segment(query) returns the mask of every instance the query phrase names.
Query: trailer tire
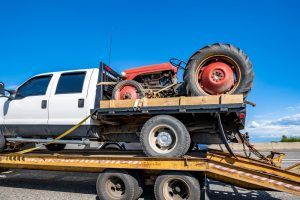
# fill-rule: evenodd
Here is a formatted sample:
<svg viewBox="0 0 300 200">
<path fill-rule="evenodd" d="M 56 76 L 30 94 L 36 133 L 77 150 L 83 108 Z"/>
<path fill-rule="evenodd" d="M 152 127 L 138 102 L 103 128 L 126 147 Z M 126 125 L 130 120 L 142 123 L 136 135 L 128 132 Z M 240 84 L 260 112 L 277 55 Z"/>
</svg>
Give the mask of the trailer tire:
<svg viewBox="0 0 300 200">
<path fill-rule="evenodd" d="M 179 200 L 179 199 L 198 200 L 201 198 L 200 185 L 198 179 L 194 177 L 191 173 L 186 172 L 172 171 L 165 171 L 167 172 L 162 172 L 157 178 L 155 182 L 154 189 L 155 199 L 160 200 L 166 200 L 175 199 L 175 197 Z"/>
<path fill-rule="evenodd" d="M 189 59 L 184 75 L 184 81 L 186 89 L 188 95 L 193 96 L 198 96 L 222 94 L 243 94 L 244 98 L 246 98 L 252 87 L 254 76 L 252 65 L 247 55 L 240 49 L 230 44 L 221 44 L 217 43 L 215 44 L 206 46 L 195 53 Z"/>
<path fill-rule="evenodd" d="M 135 195 L 134 199 L 140 199 L 138 198 L 142 195 L 144 186 L 143 180 L 141 176 L 138 172 L 139 171 L 130 171 L 129 173 L 136 179 L 138 183 L 138 187 L 135 190 Z"/>
<path fill-rule="evenodd" d="M 190 146 L 191 140 L 190 135 L 184 124 L 173 116 L 165 115 L 159 115 L 151 118 L 143 125 L 140 135 L 140 142 L 143 150 L 145 154 L 151 157 L 167 157 L 165 158 L 181 157 L 186 154 Z"/>
<path fill-rule="evenodd" d="M 142 85 L 136 81 L 132 80 L 122 80 L 124 81 L 120 81 L 114 88 L 112 92 L 112 99 L 120 100 L 129 99 L 140 99 L 144 97 L 144 94 Z"/>
<path fill-rule="evenodd" d="M 128 171 L 119 169 L 108 169 L 104 171 L 98 176 L 98 177 L 96 185 L 96 188 L 99 199 L 104 200 L 135 200 L 137 199 L 138 191 L 137 191 L 139 187 L 137 179 L 130 173 Z"/>
<path fill-rule="evenodd" d="M 47 150 L 52 151 L 59 151 L 64 150 L 64 149 L 66 146 L 66 144 L 59 144 L 54 143 L 46 145 Z"/>
<path fill-rule="evenodd" d="M 0 152 L 3 152 L 4 148 L 5 150 L 6 144 L 6 140 L 4 136 L 0 130 Z"/>
</svg>

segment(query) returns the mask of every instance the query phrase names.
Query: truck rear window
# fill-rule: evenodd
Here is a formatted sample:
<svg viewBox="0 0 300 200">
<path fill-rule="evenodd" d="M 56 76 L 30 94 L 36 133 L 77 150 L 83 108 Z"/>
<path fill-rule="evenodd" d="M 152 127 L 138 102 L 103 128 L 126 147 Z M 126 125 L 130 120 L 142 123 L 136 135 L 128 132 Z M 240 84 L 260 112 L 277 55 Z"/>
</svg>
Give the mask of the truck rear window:
<svg viewBox="0 0 300 200">
<path fill-rule="evenodd" d="M 83 88 L 84 81 L 86 72 L 73 72 L 71 73 L 66 73 L 62 74 L 58 82 L 58 84 L 56 90 L 56 94 L 62 94 L 77 93 L 81 93 Z"/>
</svg>

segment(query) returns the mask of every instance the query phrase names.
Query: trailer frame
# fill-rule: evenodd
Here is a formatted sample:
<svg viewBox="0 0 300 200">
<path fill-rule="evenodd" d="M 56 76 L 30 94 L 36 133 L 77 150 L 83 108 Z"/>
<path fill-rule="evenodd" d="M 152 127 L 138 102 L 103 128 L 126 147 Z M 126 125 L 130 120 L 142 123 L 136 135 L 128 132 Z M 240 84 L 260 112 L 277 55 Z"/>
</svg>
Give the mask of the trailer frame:
<svg viewBox="0 0 300 200">
<path fill-rule="evenodd" d="M 80 151 L 70 152 L 66 151 L 61 154 L 49 154 L 49 152 L 41 151 L 34 153 L 25 154 L 7 153 L 0 154 L 0 168 L 19 169 L 47 170 L 85 172 L 93 172 L 100 173 L 107 169 L 129 170 L 141 174 L 152 174 L 158 176 L 163 171 L 170 171 L 187 172 L 201 174 L 201 182 L 205 182 L 205 178 L 209 178 L 244 188 L 264 190 L 273 190 L 285 192 L 300 196 L 300 175 L 292 172 L 289 169 L 285 170 L 256 159 L 248 158 L 241 155 L 232 156 L 228 153 L 210 149 L 207 151 L 197 151 L 189 154 L 181 158 L 156 158 L 146 157 L 140 152 L 124 152 L 123 154 L 119 152 L 90 152 L 80 153 Z"/>
</svg>

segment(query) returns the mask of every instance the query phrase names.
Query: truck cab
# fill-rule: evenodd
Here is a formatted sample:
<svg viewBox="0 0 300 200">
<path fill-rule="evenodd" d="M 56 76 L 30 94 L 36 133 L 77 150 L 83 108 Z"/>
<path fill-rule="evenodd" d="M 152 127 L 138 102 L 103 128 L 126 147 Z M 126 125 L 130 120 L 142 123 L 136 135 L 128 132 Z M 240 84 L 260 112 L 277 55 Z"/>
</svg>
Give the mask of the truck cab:
<svg viewBox="0 0 300 200">
<path fill-rule="evenodd" d="M 54 72 L 36 75 L 25 82 L 20 86 L 7 98 L 0 98 L 0 124 L 2 134 L 6 137 L 34 137 L 46 138 L 56 136 L 52 134 L 57 134 L 61 133 L 80 121 L 89 114 L 91 109 L 94 109 L 96 97 L 96 90 L 99 72 L 99 69 L 85 69 L 68 71 Z M 96 122 L 92 120 L 88 120 L 85 124 L 77 129 L 72 135 L 72 137 L 80 137 L 87 135 L 90 125 Z"/>
</svg>

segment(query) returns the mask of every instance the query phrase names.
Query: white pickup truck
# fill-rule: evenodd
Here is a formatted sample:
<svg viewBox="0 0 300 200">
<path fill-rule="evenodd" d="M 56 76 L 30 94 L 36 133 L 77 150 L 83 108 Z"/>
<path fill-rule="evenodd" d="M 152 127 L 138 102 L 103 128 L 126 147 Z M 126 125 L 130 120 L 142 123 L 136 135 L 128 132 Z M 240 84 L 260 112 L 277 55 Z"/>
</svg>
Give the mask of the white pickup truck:
<svg viewBox="0 0 300 200">
<path fill-rule="evenodd" d="M 29 79 L 14 91 L 10 91 L 11 95 L 7 98 L 0 98 L 0 116 L 1 132 L 5 137 L 10 138 L 18 137 L 21 138 L 50 138 L 56 136 L 80 121 L 89 114 L 91 109 L 95 108 L 96 87 L 99 73 L 99 69 L 88 69 L 48 73 L 40 74 Z M 85 124 L 79 127 L 72 135 L 73 138 L 87 136 L 90 126 L 98 123 L 90 118 Z M 2 96 L 4 93 L 2 88 Z"/>
<path fill-rule="evenodd" d="M 150 156 L 177 157 L 184 155 L 193 143 L 225 143 L 220 139 L 217 119 L 215 113 L 222 111 L 221 115 L 227 116 L 222 119 L 224 123 L 224 131 L 228 138 L 238 130 L 244 128 L 243 120 L 239 114 L 245 112 L 245 105 L 241 104 L 228 106 L 219 104 L 207 106 L 203 105 L 180 108 L 175 107 L 168 110 L 162 107 L 157 107 L 153 110 L 149 109 L 138 112 L 129 109 L 112 111 L 100 108 L 100 100 L 110 99 L 114 84 L 100 85 L 96 83 L 118 82 L 120 75 L 106 65 L 102 64 L 99 68 L 46 73 L 37 75 L 29 79 L 14 91 L 5 91 L 4 84 L 0 84 L 0 150 L 7 149 L 13 149 L 25 143 L 46 143 L 76 124 L 91 113 L 91 110 L 97 109 L 101 110 L 94 117 L 89 119 L 75 131 L 56 143 L 47 146 L 48 150 L 60 151 L 68 144 L 87 144 L 92 141 L 133 142 L 140 142 L 145 153 Z"/>
</svg>

